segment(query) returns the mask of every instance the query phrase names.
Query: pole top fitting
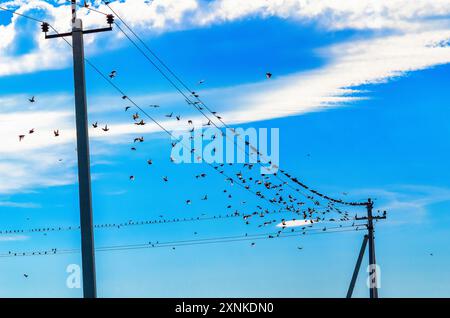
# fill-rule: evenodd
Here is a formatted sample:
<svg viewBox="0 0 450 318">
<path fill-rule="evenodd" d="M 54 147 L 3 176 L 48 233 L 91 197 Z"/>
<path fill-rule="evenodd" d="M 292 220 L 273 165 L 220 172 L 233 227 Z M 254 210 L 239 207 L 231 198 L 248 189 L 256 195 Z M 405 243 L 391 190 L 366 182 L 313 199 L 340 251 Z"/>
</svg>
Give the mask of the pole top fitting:
<svg viewBox="0 0 450 318">
<path fill-rule="evenodd" d="M 81 31 L 82 27 L 82 20 L 80 19 L 75 19 L 72 26 L 73 29 L 80 29 Z"/>
</svg>

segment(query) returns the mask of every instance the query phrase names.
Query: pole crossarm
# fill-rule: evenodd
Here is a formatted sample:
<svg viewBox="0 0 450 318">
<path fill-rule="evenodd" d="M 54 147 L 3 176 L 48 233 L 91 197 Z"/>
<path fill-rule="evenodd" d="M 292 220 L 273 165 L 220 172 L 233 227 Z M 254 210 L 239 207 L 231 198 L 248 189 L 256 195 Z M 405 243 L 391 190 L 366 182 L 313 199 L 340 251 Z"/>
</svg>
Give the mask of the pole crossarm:
<svg viewBox="0 0 450 318">
<path fill-rule="evenodd" d="M 88 30 L 83 30 L 82 33 L 85 34 L 89 34 L 102 32 L 111 31 L 114 29 L 110 26 L 110 27 L 101 28 Z M 46 32 L 45 36 L 45 39 L 59 38 L 64 37 L 72 36 L 73 34 L 73 32 L 68 32 L 66 33 L 51 34 L 49 36 Z"/>
</svg>

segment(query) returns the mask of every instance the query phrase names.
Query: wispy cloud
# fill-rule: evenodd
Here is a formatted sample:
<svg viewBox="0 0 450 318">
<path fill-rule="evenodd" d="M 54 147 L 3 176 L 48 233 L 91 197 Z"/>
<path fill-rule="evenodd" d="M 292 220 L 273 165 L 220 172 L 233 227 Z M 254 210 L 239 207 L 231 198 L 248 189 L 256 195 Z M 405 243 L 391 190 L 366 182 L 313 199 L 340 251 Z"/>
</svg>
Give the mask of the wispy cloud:
<svg viewBox="0 0 450 318">
<path fill-rule="evenodd" d="M 425 185 L 391 185 L 383 188 L 374 188 L 360 189 L 355 191 L 351 191 L 353 195 L 360 196 L 372 196 L 375 200 L 375 204 L 376 210 L 387 211 L 388 215 L 389 224 L 420 223 L 426 221 L 429 217 L 428 213 L 433 205 L 448 202 L 450 202 L 450 189 Z"/>
<path fill-rule="evenodd" d="M 23 241 L 29 239 L 29 236 L 21 235 L 0 235 L 0 242 L 4 242 L 19 241 Z"/>
<path fill-rule="evenodd" d="M 40 205 L 35 203 L 29 202 L 23 202 L 5 201 L 0 201 L 0 206 L 5 207 L 21 208 L 30 209 L 39 208 L 40 206 Z"/>
</svg>

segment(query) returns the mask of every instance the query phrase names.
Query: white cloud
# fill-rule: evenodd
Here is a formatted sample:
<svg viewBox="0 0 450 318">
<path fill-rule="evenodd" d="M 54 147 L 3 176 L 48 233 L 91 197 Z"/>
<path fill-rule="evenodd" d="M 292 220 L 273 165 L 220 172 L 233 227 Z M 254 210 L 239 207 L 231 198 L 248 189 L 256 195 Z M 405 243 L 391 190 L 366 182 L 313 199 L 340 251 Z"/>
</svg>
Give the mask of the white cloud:
<svg viewBox="0 0 450 318">
<path fill-rule="evenodd" d="M 4 242 L 19 241 L 23 241 L 29 239 L 29 236 L 21 235 L 0 235 L 0 242 Z"/>
<path fill-rule="evenodd" d="M 0 206 L 4 207 L 23 208 L 27 209 L 34 208 L 39 208 L 40 206 L 40 205 L 35 203 L 29 202 L 22 202 L 4 201 L 0 201 Z"/>
<path fill-rule="evenodd" d="M 313 221 L 311 220 L 290 220 L 277 224 L 277 227 L 286 227 L 284 228 L 297 227 L 308 226 L 313 224 Z M 316 223 L 315 221 L 314 223 Z"/>
<path fill-rule="evenodd" d="M 150 6 L 143 0 L 127 0 L 120 2 L 114 2 L 110 5 L 133 27 L 144 33 L 161 33 L 176 30 L 195 28 L 252 17 L 268 17 L 273 16 L 285 19 L 292 19 L 304 23 L 316 23 L 328 29 L 392 29 L 398 32 L 406 33 L 416 31 L 443 29 L 449 26 L 450 2 L 446 0 L 418 0 L 414 1 L 402 0 L 381 0 L 377 1 L 361 0 L 336 1 L 332 0 L 259 0 L 246 1 L 238 0 L 217 0 L 213 1 L 195 0 L 154 0 Z M 17 22 L 20 17 L 15 16 L 10 24 L 0 26 L 0 54 L 3 58 L 0 62 L 0 76 L 33 72 L 48 69 L 66 68 L 70 62 L 70 51 L 62 40 L 45 40 L 38 27 L 32 35 L 38 45 L 32 52 L 19 56 L 11 52 L 11 47 L 20 32 Z M 70 28 L 70 6 L 63 1 L 58 6 L 39 0 L 5 2 L 4 6 L 18 8 L 16 12 L 34 15 L 47 20 L 60 31 L 64 32 Z M 84 26 L 96 27 L 105 25 L 104 16 L 80 8 L 78 15 L 84 20 Z M 96 36 L 86 37 L 87 51 L 96 53 Z M 106 6 L 98 1 L 96 8 L 104 12 L 110 12 Z M 109 45 L 113 48 L 118 45 Z"/>
</svg>

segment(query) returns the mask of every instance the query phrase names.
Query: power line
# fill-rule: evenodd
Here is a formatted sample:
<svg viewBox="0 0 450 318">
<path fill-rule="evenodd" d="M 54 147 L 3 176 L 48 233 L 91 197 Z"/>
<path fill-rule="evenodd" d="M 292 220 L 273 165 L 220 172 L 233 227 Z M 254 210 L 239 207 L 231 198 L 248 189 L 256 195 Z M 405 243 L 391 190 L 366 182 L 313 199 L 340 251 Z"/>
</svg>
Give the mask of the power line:
<svg viewBox="0 0 450 318">
<path fill-rule="evenodd" d="M 179 223 L 185 223 L 205 221 L 215 221 L 241 218 L 247 221 L 256 218 L 261 217 L 294 212 L 280 210 L 280 211 L 273 210 L 275 211 L 255 212 L 247 214 L 238 212 L 217 215 L 205 217 L 191 217 L 187 218 L 185 217 L 169 219 L 162 218 L 146 220 L 131 220 L 127 222 L 111 223 L 103 223 L 94 225 L 94 229 L 118 229 L 137 226 L 160 225 Z M 29 233 L 44 233 L 55 232 L 76 231 L 80 230 L 80 226 L 57 226 L 46 226 L 27 229 L 6 229 L 0 230 L 0 235 Z M 343 218 L 339 219 L 331 218 L 327 219 L 323 218 L 319 220 L 311 220 L 319 223 L 330 222 L 335 223 L 344 222 L 350 222 L 357 219 L 355 218 Z M 296 221 L 297 219 L 284 218 L 279 220 L 271 220 L 280 223 L 291 221 Z"/>
<path fill-rule="evenodd" d="M 251 241 L 283 238 L 296 237 L 307 235 L 316 235 L 355 231 L 359 231 L 361 227 L 365 227 L 367 223 L 359 223 L 361 224 L 344 227 L 344 226 L 325 229 L 313 229 L 296 231 L 292 231 L 286 234 L 279 233 L 282 231 L 248 235 L 226 236 L 200 239 L 182 240 L 161 242 L 155 241 L 142 244 L 110 245 L 96 248 L 96 252 L 102 252 L 119 251 L 169 247 L 188 246 L 222 243 L 228 243 L 246 241 Z M 61 254 L 69 254 L 78 253 L 80 249 L 63 249 L 53 248 L 53 249 L 37 251 L 17 252 L 10 251 L 7 253 L 0 254 L 0 258 L 31 256 L 39 256 Z"/>
</svg>

